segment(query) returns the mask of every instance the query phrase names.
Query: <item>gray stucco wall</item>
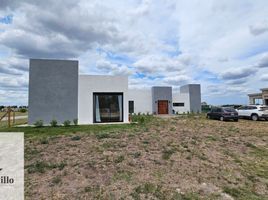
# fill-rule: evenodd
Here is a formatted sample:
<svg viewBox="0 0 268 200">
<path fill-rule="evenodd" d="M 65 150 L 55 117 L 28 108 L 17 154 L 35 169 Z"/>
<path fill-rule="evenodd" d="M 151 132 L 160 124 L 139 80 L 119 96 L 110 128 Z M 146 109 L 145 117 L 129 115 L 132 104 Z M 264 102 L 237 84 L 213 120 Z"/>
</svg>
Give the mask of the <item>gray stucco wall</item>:
<svg viewBox="0 0 268 200">
<path fill-rule="evenodd" d="M 189 93 L 190 101 L 190 111 L 193 112 L 201 112 L 201 89 L 200 84 L 190 84 L 180 87 L 180 92 L 183 93 Z"/>
<path fill-rule="evenodd" d="M 66 120 L 74 121 L 72 120 L 78 117 L 78 61 L 60 60 L 52 60 L 34 59 L 30 59 L 29 78 L 29 114 L 28 123 L 32 124 L 38 120 L 43 120 L 45 124 L 48 124 L 52 119 L 56 119 L 59 124 Z"/>
<path fill-rule="evenodd" d="M 154 114 L 157 114 L 158 112 L 158 100 L 168 100 L 169 110 L 169 114 L 172 114 L 172 87 L 166 87 L 154 86 L 156 87 L 152 87 L 152 110 Z"/>
</svg>

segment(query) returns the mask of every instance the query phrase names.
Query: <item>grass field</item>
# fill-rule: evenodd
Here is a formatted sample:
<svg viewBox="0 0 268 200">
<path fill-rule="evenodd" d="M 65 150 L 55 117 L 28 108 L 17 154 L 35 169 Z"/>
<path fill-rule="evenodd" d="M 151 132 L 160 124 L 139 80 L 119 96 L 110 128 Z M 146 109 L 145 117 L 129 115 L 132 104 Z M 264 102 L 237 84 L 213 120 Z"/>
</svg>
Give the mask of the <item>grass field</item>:
<svg viewBox="0 0 268 200">
<path fill-rule="evenodd" d="M 25 132 L 25 199 L 32 199 L 220 199 L 224 200 L 233 199 L 248 199 L 256 200 L 267 199 L 268 195 L 268 122 L 262 121 L 255 122 L 248 120 L 241 120 L 237 122 L 222 122 L 215 120 L 208 120 L 202 115 L 190 115 L 164 119 L 159 117 L 145 116 L 137 117 L 138 124 L 115 125 L 97 125 L 85 126 L 28 128 L 11 128 L 1 127 L 0 131 L 20 131 Z"/>
<path fill-rule="evenodd" d="M 15 112 L 15 116 L 27 116 L 28 114 L 28 112 Z M 0 116 L 3 116 L 5 113 L 6 112 L 0 112 Z M 13 113 L 12 112 L 12 114 L 13 114 Z"/>
</svg>

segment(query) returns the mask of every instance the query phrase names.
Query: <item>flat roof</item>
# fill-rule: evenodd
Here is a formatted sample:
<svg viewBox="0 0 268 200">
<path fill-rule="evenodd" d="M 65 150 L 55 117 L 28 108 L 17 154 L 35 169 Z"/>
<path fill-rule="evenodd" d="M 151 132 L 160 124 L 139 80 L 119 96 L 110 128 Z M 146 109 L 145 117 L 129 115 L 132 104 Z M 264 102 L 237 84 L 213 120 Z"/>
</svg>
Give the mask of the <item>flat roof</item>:
<svg viewBox="0 0 268 200">
<path fill-rule="evenodd" d="M 250 93 L 252 94 L 248 94 L 248 96 L 262 96 L 262 93 Z"/>
<path fill-rule="evenodd" d="M 263 89 L 259 89 L 263 91 L 264 90 L 268 90 L 268 88 L 261 88 Z"/>
</svg>

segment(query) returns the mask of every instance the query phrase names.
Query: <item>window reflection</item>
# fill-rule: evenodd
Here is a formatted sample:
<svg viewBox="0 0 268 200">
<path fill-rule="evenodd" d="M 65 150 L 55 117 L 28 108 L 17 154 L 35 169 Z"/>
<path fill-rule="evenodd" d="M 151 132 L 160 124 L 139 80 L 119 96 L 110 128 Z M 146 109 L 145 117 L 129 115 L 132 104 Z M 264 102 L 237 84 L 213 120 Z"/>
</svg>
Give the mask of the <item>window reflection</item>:
<svg viewBox="0 0 268 200">
<path fill-rule="evenodd" d="M 100 93 L 96 94 L 95 92 L 94 97 L 94 122 L 98 123 L 109 122 L 122 122 L 123 120 L 123 94 L 121 93 Z"/>
</svg>

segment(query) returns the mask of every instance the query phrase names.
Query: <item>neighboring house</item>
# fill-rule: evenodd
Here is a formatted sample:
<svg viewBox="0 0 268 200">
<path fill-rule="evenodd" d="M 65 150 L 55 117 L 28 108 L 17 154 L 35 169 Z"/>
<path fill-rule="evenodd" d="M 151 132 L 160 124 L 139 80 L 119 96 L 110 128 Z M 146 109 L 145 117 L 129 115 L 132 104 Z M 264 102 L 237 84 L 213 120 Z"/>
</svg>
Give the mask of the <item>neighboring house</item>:
<svg viewBox="0 0 268 200">
<path fill-rule="evenodd" d="M 201 99 L 200 84 L 190 84 L 181 87 L 180 92 L 176 92 L 172 91 L 172 87 L 155 86 L 151 88 L 151 90 L 135 90 L 129 89 L 129 113 L 138 113 L 161 114 L 172 114 L 176 113 L 197 112 L 201 112 Z"/>
<path fill-rule="evenodd" d="M 248 94 L 249 98 L 249 103 L 252 104 L 259 104 L 268 105 L 268 88 L 264 88 L 260 89 L 261 91 L 261 93 L 256 93 Z"/>
<path fill-rule="evenodd" d="M 79 75 L 78 65 L 78 61 L 60 60 L 30 59 L 29 80 L 29 114 L 28 123 L 32 124 L 38 120 L 43 120 L 46 125 L 52 120 L 57 119 L 58 123 L 62 123 L 66 120 L 78 119 L 79 124 L 105 123 L 116 122 L 128 122 L 129 118 L 129 113 L 170 114 L 177 112 L 181 113 L 186 112 L 201 112 L 201 101 L 200 84 L 195 84 L 185 85 L 180 88 L 180 92 L 173 92 L 171 87 L 164 87 L 160 86 L 152 87 L 151 90 L 136 90 L 128 89 L 128 76 L 122 76 L 83 75 Z"/>
</svg>

